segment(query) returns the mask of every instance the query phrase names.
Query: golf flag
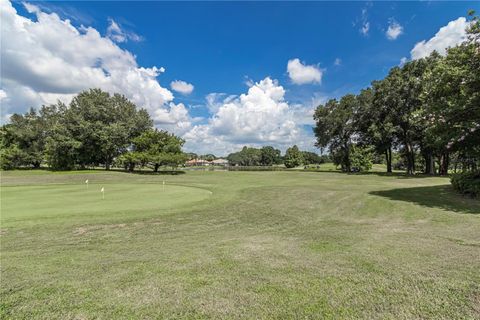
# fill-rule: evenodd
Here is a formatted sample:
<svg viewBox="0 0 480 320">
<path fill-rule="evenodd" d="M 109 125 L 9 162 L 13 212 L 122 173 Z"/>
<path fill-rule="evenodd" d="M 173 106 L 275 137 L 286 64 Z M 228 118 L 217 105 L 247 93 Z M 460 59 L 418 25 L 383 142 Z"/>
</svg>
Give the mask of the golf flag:
<svg viewBox="0 0 480 320">
<path fill-rule="evenodd" d="M 163 191 L 165 191 L 165 180 L 163 180 Z"/>
<path fill-rule="evenodd" d="M 86 181 L 85 179 L 86 186 L 87 184 L 87 188 L 88 190 L 88 185 L 89 181 L 88 178 Z"/>
<path fill-rule="evenodd" d="M 102 199 L 104 199 L 104 187 L 101 188 L 102 195 Z"/>
</svg>

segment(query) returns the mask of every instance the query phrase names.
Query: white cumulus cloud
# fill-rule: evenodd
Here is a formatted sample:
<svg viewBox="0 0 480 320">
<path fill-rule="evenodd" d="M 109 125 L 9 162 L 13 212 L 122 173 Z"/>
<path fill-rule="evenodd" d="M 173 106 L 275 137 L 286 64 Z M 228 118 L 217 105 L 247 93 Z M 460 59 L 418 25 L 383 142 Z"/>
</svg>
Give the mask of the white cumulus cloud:
<svg viewBox="0 0 480 320">
<path fill-rule="evenodd" d="M 440 54 L 444 55 L 448 47 L 452 47 L 462 42 L 466 39 L 466 30 L 468 23 L 465 17 L 459 17 L 458 19 L 451 21 L 445 26 L 441 27 L 439 31 L 431 39 L 422 41 L 417 43 L 411 51 L 411 59 L 419 59 L 427 56 L 434 51 L 436 51 Z"/>
<path fill-rule="evenodd" d="M 187 95 L 191 93 L 194 89 L 194 86 L 191 84 L 184 81 L 178 80 L 174 80 L 176 81 L 172 81 L 170 84 L 171 89 L 182 94 Z"/>
<path fill-rule="evenodd" d="M 212 107 L 213 115 L 206 124 L 196 125 L 183 136 L 187 141 L 185 148 L 199 152 L 212 152 L 223 155 L 239 149 L 245 145 L 253 146 L 272 145 L 284 150 L 289 146 L 296 144 L 305 149 L 312 149 L 314 141 L 311 129 L 305 129 L 303 125 L 311 125 L 313 109 L 307 110 L 301 106 L 291 106 L 284 98 L 285 90 L 277 81 L 268 77 L 255 83 L 249 88 L 247 93 L 242 94 L 238 97 L 216 94 L 207 96 Z M 217 100 L 222 96 L 226 96 L 222 104 Z"/>
<path fill-rule="evenodd" d="M 197 119 L 192 119 L 187 109 L 183 103 L 176 104 L 172 102 L 170 102 L 167 107 L 157 109 L 152 116 L 152 117 L 156 126 L 180 136 L 182 136 L 191 129 L 193 124 Z"/>
<path fill-rule="evenodd" d="M 306 65 L 301 62 L 298 58 L 294 58 L 296 59 L 289 60 L 287 66 L 287 71 L 289 76 L 293 83 L 298 85 L 312 83 L 321 83 L 322 75 L 323 71 L 314 65 Z"/>
<path fill-rule="evenodd" d="M 142 37 L 130 31 L 126 31 L 120 27 L 120 26 L 117 22 L 112 19 L 109 19 L 110 24 L 107 29 L 107 37 L 108 37 L 114 41 L 120 43 L 126 42 L 129 40 L 136 42 L 142 41 L 143 39 Z"/>
<path fill-rule="evenodd" d="M 0 89 L 0 101 L 1 101 L 7 98 L 8 97 L 5 91 Z"/>
<path fill-rule="evenodd" d="M 398 38 L 403 32 L 403 28 L 399 23 L 394 20 L 391 20 L 389 24 L 388 28 L 386 32 L 386 37 L 390 40 L 394 40 Z"/>
<path fill-rule="evenodd" d="M 54 13 L 45 13 L 33 4 L 25 4 L 26 9 L 37 16 L 35 20 L 19 15 L 9 1 L 0 1 L 0 19 L 2 23 L 1 70 L 2 78 L 1 89 L 8 98 L 2 100 L 2 113 L 24 112 L 29 108 L 54 103 L 58 100 L 68 103 L 77 92 L 90 88 L 101 88 L 106 91 L 122 93 L 139 106 L 147 109 L 152 115 L 160 109 L 170 110 L 166 106 L 174 97 L 171 91 L 161 86 L 156 77 L 166 70 L 162 67 L 140 67 L 137 63 L 134 55 L 121 48 L 106 36 L 102 36 L 97 30 L 91 27 L 76 27 L 68 20 L 64 20 Z"/>
</svg>

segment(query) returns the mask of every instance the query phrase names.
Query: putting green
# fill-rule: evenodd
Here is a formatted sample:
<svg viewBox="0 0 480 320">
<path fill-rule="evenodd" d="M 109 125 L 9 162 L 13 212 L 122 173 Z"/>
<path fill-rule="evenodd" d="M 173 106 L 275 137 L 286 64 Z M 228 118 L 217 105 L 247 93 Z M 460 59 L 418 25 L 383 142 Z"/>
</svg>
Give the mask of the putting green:
<svg viewBox="0 0 480 320">
<path fill-rule="evenodd" d="M 166 185 L 164 190 L 162 184 L 90 184 L 88 188 L 85 184 L 77 185 L 53 185 L 2 187 L 1 202 L 2 209 L 1 218 L 2 223 L 26 219 L 36 219 L 61 217 L 68 215 L 86 215 L 90 216 L 137 211 L 162 211 L 186 207 L 211 196 L 211 192 L 207 190 L 193 187 L 173 185 Z M 101 187 L 104 187 L 106 198 L 102 199 Z"/>
</svg>

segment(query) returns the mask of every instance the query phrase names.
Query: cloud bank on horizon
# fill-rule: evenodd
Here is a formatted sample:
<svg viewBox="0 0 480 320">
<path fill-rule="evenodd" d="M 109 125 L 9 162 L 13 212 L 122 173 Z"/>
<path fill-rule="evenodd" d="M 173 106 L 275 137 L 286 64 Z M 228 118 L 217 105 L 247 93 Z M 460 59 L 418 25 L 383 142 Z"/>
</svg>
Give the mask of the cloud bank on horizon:
<svg viewBox="0 0 480 320">
<path fill-rule="evenodd" d="M 276 80 L 267 77 L 255 83 L 249 88 L 247 93 L 242 94 L 238 97 L 229 96 L 222 100 L 216 102 L 214 97 L 210 97 L 213 114 L 206 124 L 197 125 L 184 135 L 187 142 L 186 147 L 199 146 L 198 150 L 204 154 L 212 150 L 218 150 L 219 154 L 226 154 L 245 145 L 255 146 L 272 145 L 283 149 L 294 144 L 308 150 L 313 144 L 313 137 L 302 128 L 303 125 L 312 124 L 313 111 L 289 104 L 284 98 L 285 90 Z"/>
<path fill-rule="evenodd" d="M 1 0 L 0 5 L 0 18 L 2 22 L 1 75 L 0 101 L 2 109 L 2 121 L 6 121 L 9 115 L 16 112 L 25 112 L 28 108 L 55 103 L 59 100 L 67 103 L 79 92 L 86 89 L 97 87 L 112 93 L 117 92 L 123 94 L 138 106 L 147 109 L 157 127 L 171 131 L 187 140 L 186 149 L 190 151 L 223 155 L 247 145 L 258 146 L 271 145 L 284 150 L 295 143 L 302 149 L 313 150 L 314 138 L 311 130 L 314 105 L 308 104 L 291 103 L 286 100 L 287 90 L 274 78 L 267 76 L 257 82 L 249 81 L 247 92 L 234 94 L 214 93 L 206 95 L 203 104 L 208 111 L 206 116 L 192 116 L 190 105 L 177 101 L 173 92 L 188 97 L 195 89 L 194 84 L 181 80 L 171 81 L 169 89 L 161 84 L 162 75 L 168 71 L 162 66 L 140 66 L 135 55 L 119 46 L 127 42 L 145 41 L 143 37 L 125 29 L 113 19 L 109 19 L 109 24 L 104 34 L 92 27 L 76 27 L 67 19 L 63 19 L 54 12 L 46 12 L 33 4 L 24 3 L 26 9 L 35 19 L 20 15 L 9 1 Z M 443 54 L 446 47 L 456 45 L 465 38 L 466 18 L 460 17 L 440 29 L 432 38 L 418 42 L 411 51 L 411 59 L 421 58 L 436 50 Z M 308 65 L 297 57 L 286 61 L 287 73 L 291 83 L 300 89 L 306 85 L 321 86 L 325 70 L 316 65 Z M 404 27 L 392 19 L 385 34 L 388 39 L 394 40 L 404 33 Z M 366 11 L 362 13 L 362 34 L 367 35 L 370 27 Z M 339 57 L 333 64 L 338 67 L 343 64 Z M 311 100 L 316 102 L 318 97 L 312 95 Z"/>
</svg>

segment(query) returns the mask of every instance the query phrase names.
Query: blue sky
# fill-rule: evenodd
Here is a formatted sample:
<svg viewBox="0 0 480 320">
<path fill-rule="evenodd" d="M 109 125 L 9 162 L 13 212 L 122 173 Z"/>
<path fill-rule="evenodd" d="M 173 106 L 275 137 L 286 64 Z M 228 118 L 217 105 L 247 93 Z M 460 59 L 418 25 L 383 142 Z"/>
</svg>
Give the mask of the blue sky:
<svg viewBox="0 0 480 320">
<path fill-rule="evenodd" d="M 51 2 L 13 3 L 16 17 L 21 16 L 58 34 L 60 50 L 69 45 L 69 34 L 63 34 L 48 15 L 57 14 L 60 22 L 67 20 L 82 35 L 86 26 L 95 29 L 102 40 L 107 39 L 121 51 L 131 53 L 132 58 L 122 57 L 131 68 L 133 58 L 135 69 L 158 67 L 151 78 L 159 84 L 154 89 L 150 86 L 152 79 L 146 80 L 150 88 L 151 99 L 134 96 L 142 93 L 143 86 L 133 88 L 140 80 L 120 84 L 120 80 L 92 80 L 92 84 L 115 83 L 106 86 L 106 90 L 122 90 L 140 106 L 147 105 L 158 126 L 176 132 L 187 140 L 187 149 L 200 152 L 228 153 L 244 144 L 260 146 L 270 144 L 283 149 L 294 142 L 305 149 L 313 150 L 312 122 L 307 119 L 317 103 L 351 92 L 355 93 L 375 79 L 380 79 L 403 59 L 415 59 L 412 50 L 418 42 L 425 41 L 427 45 L 419 47 L 416 53 L 419 57 L 431 47 L 437 49 L 450 41 L 459 41 L 458 25 L 451 25 L 453 36 L 446 29 L 444 38 L 433 39 L 441 28 L 465 15 L 468 9 L 480 9 L 478 2 L 167 2 L 112 2 Z M 34 84 L 23 82 L 2 67 L 2 105 L 5 114 L 24 111 L 28 104 L 47 103 L 54 98 L 66 99 L 82 86 L 75 85 L 53 84 L 46 89 L 39 82 L 52 83 L 47 74 L 63 73 L 52 66 L 53 70 L 38 77 Z M 85 62 L 94 72 L 104 61 L 111 61 L 102 68 L 107 78 L 116 74 L 112 56 L 102 56 L 106 50 L 97 49 L 98 57 L 72 58 L 72 52 L 59 55 L 76 76 L 75 66 Z M 40 30 L 34 30 L 31 38 L 47 50 L 53 49 Z M 181 93 L 172 89 L 171 81 L 180 80 L 193 85 L 193 91 L 188 87 Z M 19 90 L 20 85 L 33 92 L 16 102 L 13 97 Z M 77 52 L 92 49 L 85 40 L 75 44 Z M 298 59 L 295 70 L 287 71 L 287 62 Z M 15 42 L 6 35 L 8 24 L 2 32 L 2 42 Z M 19 43 L 9 51 L 31 50 Z M 268 121 L 270 114 L 277 123 L 270 126 L 261 124 Z M 83 79 L 93 72 L 79 67 Z M 42 73 L 49 66 L 48 61 L 43 61 Z M 2 48 L 2 58 L 8 59 L 7 53 Z M 44 21 L 38 17 L 40 13 L 47 15 Z M 283 92 L 272 94 L 279 87 L 283 88 Z M 252 87 L 259 88 L 259 92 L 249 92 Z M 92 66 L 91 59 L 98 59 Z"/>
</svg>

